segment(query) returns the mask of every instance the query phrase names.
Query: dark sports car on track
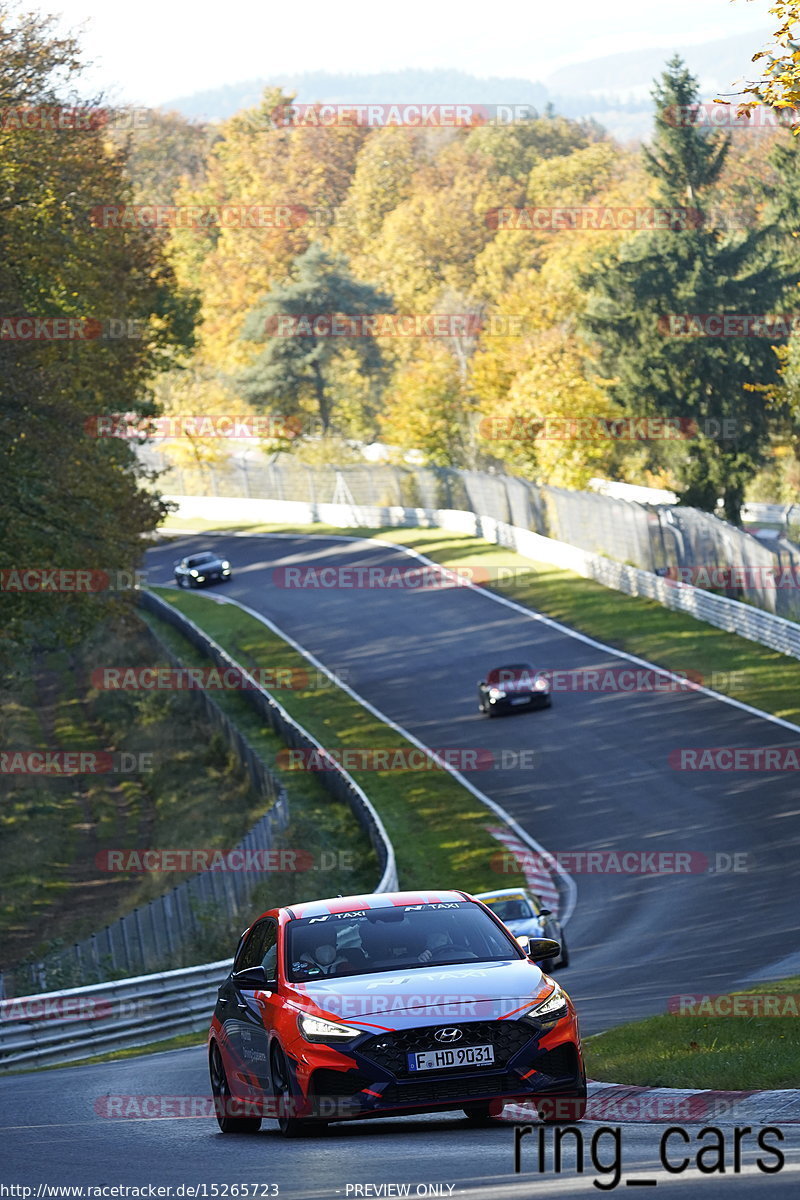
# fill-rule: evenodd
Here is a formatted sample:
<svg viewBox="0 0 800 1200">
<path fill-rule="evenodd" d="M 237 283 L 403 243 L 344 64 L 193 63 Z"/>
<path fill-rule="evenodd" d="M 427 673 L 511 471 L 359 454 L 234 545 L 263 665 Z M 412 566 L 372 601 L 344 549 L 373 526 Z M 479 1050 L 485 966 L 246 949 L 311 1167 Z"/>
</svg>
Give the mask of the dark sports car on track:
<svg viewBox="0 0 800 1200">
<path fill-rule="evenodd" d="M 549 680 L 529 664 L 518 663 L 492 669 L 478 685 L 479 710 L 491 717 L 521 709 L 551 707 L 551 686 Z"/>
<path fill-rule="evenodd" d="M 569 996 L 533 962 L 559 954 L 557 942 L 532 942 L 529 956 L 491 910 L 462 891 L 423 894 L 395 893 L 329 899 L 276 909 L 261 915 L 241 937 L 230 975 L 221 986 L 208 1037 L 209 1066 L 218 1122 L 223 1132 L 256 1132 L 264 1116 L 275 1117 L 285 1137 L 311 1132 L 330 1121 L 460 1109 L 474 1122 L 501 1114 L 504 1103 L 530 1101 L 545 1122 L 570 1123 L 584 1116 L 586 1087 L 577 1017 Z"/>
<path fill-rule="evenodd" d="M 175 581 L 179 587 L 198 587 L 206 583 L 225 581 L 231 578 L 231 567 L 229 562 L 210 551 L 203 551 L 186 557 L 175 563 L 174 568 Z"/>
</svg>

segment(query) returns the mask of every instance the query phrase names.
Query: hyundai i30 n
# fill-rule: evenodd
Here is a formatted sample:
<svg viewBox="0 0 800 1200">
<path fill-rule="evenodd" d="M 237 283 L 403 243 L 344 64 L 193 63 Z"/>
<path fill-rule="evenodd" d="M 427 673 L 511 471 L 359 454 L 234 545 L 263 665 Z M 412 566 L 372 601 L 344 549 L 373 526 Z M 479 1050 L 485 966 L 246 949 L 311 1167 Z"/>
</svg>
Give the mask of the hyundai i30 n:
<svg viewBox="0 0 800 1200">
<path fill-rule="evenodd" d="M 321 900 L 272 910 L 259 917 L 241 937 L 230 975 L 221 986 L 208 1037 L 210 1074 L 218 1121 L 223 1132 L 256 1132 L 264 1115 L 274 1117 L 286 1137 L 311 1132 L 332 1121 L 461 1109 L 472 1122 L 498 1116 L 506 1102 L 531 1101 L 543 1120 L 570 1124 L 584 1115 L 586 1086 L 577 1016 L 568 994 L 534 962 L 560 954 L 558 943 L 534 939 L 527 955 L 509 930 L 486 906 L 460 890 L 420 894 L 401 892 Z"/>
</svg>

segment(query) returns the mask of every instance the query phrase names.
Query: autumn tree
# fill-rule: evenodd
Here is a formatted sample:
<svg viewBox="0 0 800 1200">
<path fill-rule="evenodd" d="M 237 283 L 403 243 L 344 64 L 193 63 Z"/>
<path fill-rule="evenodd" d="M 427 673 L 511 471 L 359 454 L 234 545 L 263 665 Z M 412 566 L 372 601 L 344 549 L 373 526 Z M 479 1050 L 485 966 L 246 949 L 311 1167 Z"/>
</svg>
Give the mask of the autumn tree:
<svg viewBox="0 0 800 1200">
<path fill-rule="evenodd" d="M 383 358 L 373 335 L 333 336 L 326 332 L 315 332 L 314 318 L 341 316 L 345 321 L 392 310 L 391 298 L 368 285 L 359 283 L 348 273 L 346 261 L 331 257 L 316 243 L 294 262 L 290 281 L 276 285 L 248 315 L 243 331 L 244 338 L 265 347 L 238 379 L 238 387 L 246 398 L 258 406 L 277 405 L 282 416 L 317 415 L 324 436 L 330 432 L 336 404 L 333 382 L 336 369 L 348 355 L 357 359 L 361 376 L 377 384 Z"/>
<path fill-rule="evenodd" d="M 670 228 L 637 234 L 625 241 L 588 283 L 593 285 L 584 324 L 599 349 L 601 366 L 611 380 L 609 395 L 629 416 L 683 418 L 693 437 L 654 442 L 653 460 L 668 460 L 676 474 L 682 502 L 713 511 L 721 496 L 726 517 L 737 524 L 746 486 L 762 461 L 769 434 L 769 415 L 763 394 L 778 378 L 774 341 L 764 336 L 709 337 L 703 330 L 693 332 L 685 318 L 694 314 L 772 314 L 797 274 L 780 270 L 772 230 L 768 227 L 732 232 L 716 230 L 709 222 L 677 219 Z M 673 120 L 671 114 L 697 103 L 697 83 L 677 58 L 671 61 L 654 93 L 657 106 L 654 146 L 644 151 L 644 163 L 653 180 L 655 202 L 672 209 L 702 209 L 721 172 L 728 149 L 728 139 Z"/>
<path fill-rule="evenodd" d="M 99 198 L 129 204 L 131 195 L 123 154 L 111 144 L 101 120 L 53 130 L 33 119 L 20 125 L 11 115 L 75 105 L 80 62 L 75 40 L 55 35 L 52 22 L 37 16 L 14 16 L 0 3 L 0 209 L 0 313 L 4 319 L 0 348 L 0 449 L 4 462 L 0 502 L 2 567 L 131 569 L 140 561 L 143 533 L 154 530 L 165 511 L 160 499 L 142 486 L 142 470 L 128 440 L 97 437 L 97 416 L 113 413 L 153 414 L 152 378 L 175 361 L 176 348 L 191 345 L 194 302 L 179 290 L 158 238 L 145 228 L 99 227 L 91 217 Z M 11 642 L 23 646 L 71 643 L 96 621 L 98 601 L 90 596 L 17 591 L 4 589 L 4 634 Z M 22 337 L 14 333 L 17 318 L 68 322 L 55 328 L 81 331 L 70 337 Z"/>
</svg>

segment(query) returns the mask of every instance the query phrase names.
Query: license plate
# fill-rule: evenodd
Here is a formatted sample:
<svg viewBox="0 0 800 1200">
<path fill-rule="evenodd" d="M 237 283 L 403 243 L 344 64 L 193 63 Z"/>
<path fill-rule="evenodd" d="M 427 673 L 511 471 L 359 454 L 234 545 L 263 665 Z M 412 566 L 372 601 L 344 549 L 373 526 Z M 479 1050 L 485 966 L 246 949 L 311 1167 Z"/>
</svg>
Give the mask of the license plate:
<svg viewBox="0 0 800 1200">
<path fill-rule="evenodd" d="M 530 702 L 530 697 L 524 697 L 514 698 L 510 700 L 511 705 L 517 705 L 526 704 Z"/>
<path fill-rule="evenodd" d="M 411 1071 L 433 1070 L 457 1067 L 490 1065 L 494 1063 L 494 1051 L 491 1045 L 476 1046 L 422 1051 L 408 1054 L 408 1066 Z"/>
</svg>

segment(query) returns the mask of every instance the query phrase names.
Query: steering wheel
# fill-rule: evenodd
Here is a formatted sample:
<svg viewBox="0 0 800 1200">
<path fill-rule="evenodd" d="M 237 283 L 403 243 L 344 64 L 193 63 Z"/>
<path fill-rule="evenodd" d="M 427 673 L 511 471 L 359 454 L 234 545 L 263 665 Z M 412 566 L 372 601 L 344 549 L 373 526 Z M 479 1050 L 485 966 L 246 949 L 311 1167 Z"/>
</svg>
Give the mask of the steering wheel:
<svg viewBox="0 0 800 1200">
<path fill-rule="evenodd" d="M 436 960 L 450 960 L 464 957 L 471 958 L 477 958 L 478 956 L 468 948 L 464 946 L 448 945 L 438 949 L 433 952 L 431 961 Z"/>
</svg>

